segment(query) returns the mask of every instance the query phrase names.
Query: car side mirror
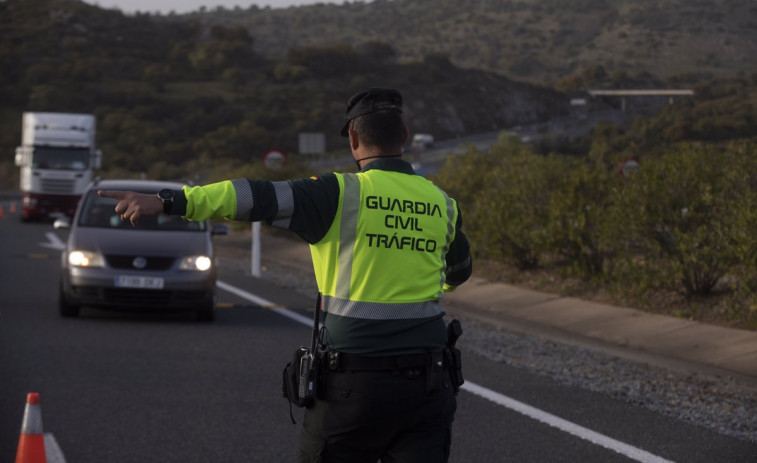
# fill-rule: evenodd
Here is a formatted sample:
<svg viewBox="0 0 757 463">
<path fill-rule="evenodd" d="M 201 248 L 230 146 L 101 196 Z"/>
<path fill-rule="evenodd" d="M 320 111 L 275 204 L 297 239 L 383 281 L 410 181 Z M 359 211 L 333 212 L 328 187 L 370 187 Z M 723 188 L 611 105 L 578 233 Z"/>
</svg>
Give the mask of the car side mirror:
<svg viewBox="0 0 757 463">
<path fill-rule="evenodd" d="M 71 220 L 67 217 L 58 217 L 54 222 L 53 227 L 56 229 L 70 229 L 71 227 Z"/>
</svg>

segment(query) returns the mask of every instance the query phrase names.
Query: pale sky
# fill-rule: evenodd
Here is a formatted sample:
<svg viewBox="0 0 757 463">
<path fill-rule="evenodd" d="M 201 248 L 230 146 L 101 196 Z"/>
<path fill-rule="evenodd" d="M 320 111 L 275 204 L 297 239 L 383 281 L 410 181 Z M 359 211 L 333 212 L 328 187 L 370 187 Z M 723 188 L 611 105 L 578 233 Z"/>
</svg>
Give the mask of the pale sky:
<svg viewBox="0 0 757 463">
<path fill-rule="evenodd" d="M 85 0 L 85 2 L 104 8 L 116 7 L 125 13 L 133 13 L 137 11 L 155 13 L 166 14 L 173 10 L 179 14 L 198 10 L 202 5 L 211 11 L 218 6 L 222 6 L 228 9 L 233 9 L 236 5 L 244 9 L 255 3 L 260 7 L 283 8 L 291 6 L 297 6 L 310 5 L 318 3 L 331 4 L 342 4 L 344 0 L 220 0 Z"/>
</svg>

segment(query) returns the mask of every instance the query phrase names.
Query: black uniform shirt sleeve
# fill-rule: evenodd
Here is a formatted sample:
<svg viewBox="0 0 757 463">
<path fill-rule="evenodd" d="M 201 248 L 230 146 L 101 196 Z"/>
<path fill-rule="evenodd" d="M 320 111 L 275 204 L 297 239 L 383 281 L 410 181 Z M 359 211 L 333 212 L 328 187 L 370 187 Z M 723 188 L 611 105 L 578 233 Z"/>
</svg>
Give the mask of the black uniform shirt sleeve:
<svg viewBox="0 0 757 463">
<path fill-rule="evenodd" d="M 288 228 L 310 244 L 318 243 L 326 234 L 330 228 L 337 212 L 340 192 L 337 176 L 331 173 L 320 176 L 289 181 L 292 190 L 293 206 L 293 211 Z"/>
<path fill-rule="evenodd" d="M 446 284 L 452 287 L 458 286 L 468 280 L 472 272 L 472 259 L 470 253 L 470 246 L 467 238 L 462 231 L 462 215 L 458 208 L 458 213 L 456 225 L 455 239 L 452 242 L 446 256 Z"/>
</svg>

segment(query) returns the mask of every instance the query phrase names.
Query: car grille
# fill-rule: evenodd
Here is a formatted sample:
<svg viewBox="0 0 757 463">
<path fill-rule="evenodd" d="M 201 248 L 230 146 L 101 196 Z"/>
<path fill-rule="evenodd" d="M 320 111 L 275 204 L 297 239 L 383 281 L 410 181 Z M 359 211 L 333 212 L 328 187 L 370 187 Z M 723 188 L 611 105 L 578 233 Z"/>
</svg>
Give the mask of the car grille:
<svg viewBox="0 0 757 463">
<path fill-rule="evenodd" d="M 105 288 L 82 286 L 77 286 L 72 288 L 76 296 L 81 299 L 87 301 L 100 301 L 112 305 L 135 306 L 139 305 L 148 306 L 153 306 L 177 304 L 183 304 L 195 302 L 200 302 L 209 294 L 203 291 L 181 291 Z"/>
<path fill-rule="evenodd" d="M 67 179 L 41 178 L 41 187 L 43 192 L 50 194 L 74 194 L 74 180 Z"/>
<path fill-rule="evenodd" d="M 142 256 L 130 255 L 106 255 L 105 258 L 110 267 L 118 269 L 134 269 L 135 267 L 133 263 L 137 257 L 143 257 L 146 261 L 146 266 L 139 270 L 167 270 L 171 268 L 176 258 L 170 257 Z"/>
</svg>

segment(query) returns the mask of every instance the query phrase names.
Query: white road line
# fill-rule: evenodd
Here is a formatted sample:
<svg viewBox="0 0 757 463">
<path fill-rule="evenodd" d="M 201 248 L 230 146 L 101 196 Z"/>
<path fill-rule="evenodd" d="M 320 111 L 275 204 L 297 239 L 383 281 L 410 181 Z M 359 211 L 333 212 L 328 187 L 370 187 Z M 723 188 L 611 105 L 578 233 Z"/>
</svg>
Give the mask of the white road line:
<svg viewBox="0 0 757 463">
<path fill-rule="evenodd" d="M 650 463 L 672 463 L 671 461 L 603 435 L 538 409 L 466 380 L 462 387 L 462 389 L 510 409 L 531 418 L 585 440 L 618 453 L 639 462 Z"/>
<path fill-rule="evenodd" d="M 57 250 L 62 250 L 65 248 L 65 244 L 55 233 L 51 232 L 46 232 L 46 236 L 49 241 L 45 242 L 39 243 L 39 245 L 45 247 Z"/>
<path fill-rule="evenodd" d="M 558 417 L 466 380 L 462 387 L 462 389 L 538 421 L 600 446 L 616 452 L 638 462 L 647 463 L 673 463 L 673 462 L 640 449 L 616 440 Z M 273 308 L 279 313 L 305 325 L 312 326 L 312 320 L 250 293 L 218 280 L 217 285 L 223 289 L 263 307 Z"/>
<path fill-rule="evenodd" d="M 216 285 L 220 288 L 256 304 L 262 307 L 271 309 L 284 316 L 306 325 L 313 326 L 313 319 L 304 316 L 294 312 L 280 305 L 274 303 L 236 287 L 222 281 L 218 280 Z"/>
</svg>

